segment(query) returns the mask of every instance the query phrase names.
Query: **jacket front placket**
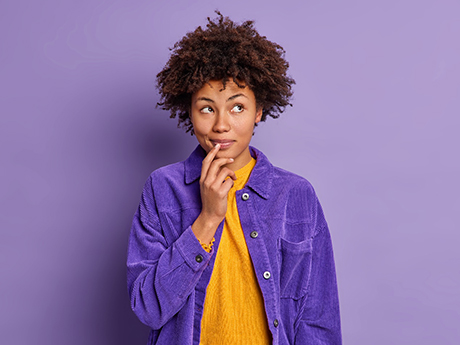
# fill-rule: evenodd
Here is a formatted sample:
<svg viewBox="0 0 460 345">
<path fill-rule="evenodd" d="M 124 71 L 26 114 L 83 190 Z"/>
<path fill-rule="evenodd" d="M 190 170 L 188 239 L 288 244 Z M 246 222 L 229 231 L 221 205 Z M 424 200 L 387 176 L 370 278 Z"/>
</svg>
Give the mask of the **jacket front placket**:
<svg viewBox="0 0 460 345">
<path fill-rule="evenodd" d="M 263 227 L 259 219 L 260 213 L 256 206 L 259 203 L 269 202 L 246 185 L 243 189 L 236 192 L 236 202 L 242 228 L 259 286 L 263 296 L 264 304 L 269 328 L 272 334 L 273 344 L 278 344 L 278 331 L 279 307 L 276 298 L 277 294 L 276 282 L 279 278 L 279 273 L 276 267 L 273 263 L 275 258 L 270 258 L 267 246 L 267 241 L 274 241 L 270 248 L 276 248 L 276 239 L 265 238 Z M 275 251 L 270 254 L 275 256 Z"/>
</svg>

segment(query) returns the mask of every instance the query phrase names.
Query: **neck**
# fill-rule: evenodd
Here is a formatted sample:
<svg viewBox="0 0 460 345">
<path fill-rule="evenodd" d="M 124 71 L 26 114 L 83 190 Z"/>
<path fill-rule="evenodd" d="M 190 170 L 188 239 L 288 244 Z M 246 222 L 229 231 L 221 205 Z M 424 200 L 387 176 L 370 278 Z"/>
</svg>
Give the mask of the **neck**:
<svg viewBox="0 0 460 345">
<path fill-rule="evenodd" d="M 249 149 L 248 147 L 235 161 L 230 164 L 224 165 L 228 168 L 233 171 L 236 171 L 242 168 L 248 164 L 251 161 L 252 157 Z"/>
</svg>

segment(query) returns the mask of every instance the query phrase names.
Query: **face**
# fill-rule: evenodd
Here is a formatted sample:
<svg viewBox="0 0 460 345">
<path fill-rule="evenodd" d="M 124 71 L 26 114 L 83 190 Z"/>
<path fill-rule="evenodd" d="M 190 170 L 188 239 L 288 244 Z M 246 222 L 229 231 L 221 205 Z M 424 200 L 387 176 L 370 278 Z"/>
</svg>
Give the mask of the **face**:
<svg viewBox="0 0 460 345">
<path fill-rule="evenodd" d="M 256 100 L 253 91 L 248 88 L 250 87 L 240 88 L 232 81 L 227 81 L 224 91 L 222 81 L 211 81 L 206 84 L 198 91 L 192 95 L 191 108 L 190 116 L 195 136 L 202 147 L 208 152 L 218 143 L 221 147 L 216 157 L 234 158 L 233 164 L 226 165 L 233 170 L 237 170 L 247 164 L 251 159 L 249 148 L 249 144 L 253 133 L 255 123 L 261 121 L 262 109 L 257 107 Z"/>
</svg>

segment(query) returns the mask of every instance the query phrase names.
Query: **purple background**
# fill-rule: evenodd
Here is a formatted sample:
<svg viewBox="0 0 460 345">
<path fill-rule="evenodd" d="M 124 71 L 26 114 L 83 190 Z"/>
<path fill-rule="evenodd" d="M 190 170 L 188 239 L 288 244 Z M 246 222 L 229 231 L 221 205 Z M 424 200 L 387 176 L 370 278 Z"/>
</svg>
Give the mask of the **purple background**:
<svg viewBox="0 0 460 345">
<path fill-rule="evenodd" d="M 155 77 L 167 60 L 169 49 L 185 33 L 204 23 L 216 7 L 237 21 L 254 18 L 259 32 L 286 48 L 291 74 L 296 80 L 294 104 L 280 119 L 261 124 L 252 142 L 277 165 L 307 177 L 316 188 L 332 231 L 339 282 L 344 343 L 356 345 L 419 344 L 460 344 L 460 253 L 459 141 L 460 90 L 460 2 L 452 0 L 306 1 L 113 1 L 3 0 L 0 4 L 0 320 L 0 343 L 5 345 L 28 344 L 146 344 L 148 330 L 130 311 L 125 280 L 125 258 L 129 227 L 145 180 L 153 169 L 186 158 L 195 146 L 195 139 L 175 128 L 176 122 L 155 107 L 158 96 L 154 87 Z"/>
</svg>

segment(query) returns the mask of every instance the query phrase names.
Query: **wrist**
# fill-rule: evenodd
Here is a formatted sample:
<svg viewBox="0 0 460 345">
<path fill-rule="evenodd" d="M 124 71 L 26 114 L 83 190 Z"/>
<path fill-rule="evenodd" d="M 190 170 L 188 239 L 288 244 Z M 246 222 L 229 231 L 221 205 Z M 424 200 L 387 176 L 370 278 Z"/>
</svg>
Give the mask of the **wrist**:
<svg viewBox="0 0 460 345">
<path fill-rule="evenodd" d="M 198 240 L 199 239 L 202 243 L 207 243 L 207 244 L 211 243 L 218 226 L 222 220 L 220 220 L 200 214 L 192 225 L 192 230 Z"/>
</svg>

